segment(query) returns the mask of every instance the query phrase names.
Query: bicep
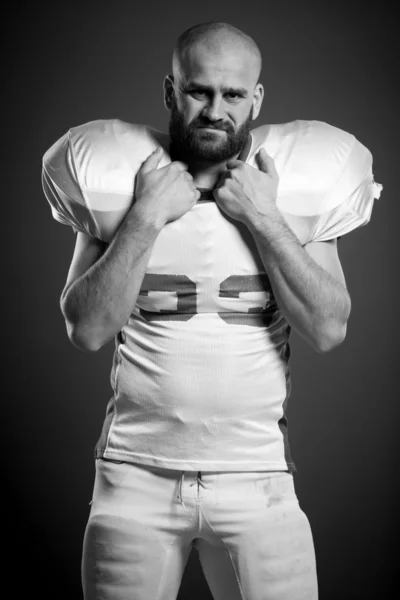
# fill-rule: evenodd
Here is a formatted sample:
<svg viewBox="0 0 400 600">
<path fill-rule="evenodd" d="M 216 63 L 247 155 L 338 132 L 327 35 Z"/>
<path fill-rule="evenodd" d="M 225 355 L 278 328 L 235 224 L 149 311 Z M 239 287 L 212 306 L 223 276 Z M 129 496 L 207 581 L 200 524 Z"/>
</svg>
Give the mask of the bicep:
<svg viewBox="0 0 400 600">
<path fill-rule="evenodd" d="M 345 289 L 347 289 L 345 277 L 339 257 L 337 245 L 337 239 L 332 239 L 332 240 L 321 242 L 311 242 L 305 245 L 304 248 L 311 258 L 321 267 L 342 284 Z"/>
<path fill-rule="evenodd" d="M 70 266 L 65 286 L 61 296 L 61 301 L 72 284 L 92 266 L 103 254 L 107 248 L 108 244 L 96 238 L 92 237 L 85 233 L 78 231 L 72 260 Z"/>
</svg>

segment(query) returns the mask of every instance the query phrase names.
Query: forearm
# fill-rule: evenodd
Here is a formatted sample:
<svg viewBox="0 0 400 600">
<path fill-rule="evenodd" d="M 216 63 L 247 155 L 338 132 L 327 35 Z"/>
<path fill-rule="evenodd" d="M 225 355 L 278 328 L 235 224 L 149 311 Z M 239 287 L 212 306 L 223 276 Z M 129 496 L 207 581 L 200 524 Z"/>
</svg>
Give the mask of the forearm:
<svg viewBox="0 0 400 600">
<path fill-rule="evenodd" d="M 71 339 L 77 346 L 89 350 L 97 350 L 116 335 L 127 322 L 136 302 L 154 244 L 161 228 L 137 213 L 134 207 L 128 214 L 108 248 L 98 261 L 89 268 L 87 272 L 76 280 L 68 290 L 63 301 L 62 309 L 67 323 Z"/>
<path fill-rule="evenodd" d="M 346 324 L 350 311 L 350 299 L 345 287 L 310 257 L 277 210 L 267 216 L 256 216 L 246 223 L 254 238 L 262 260 L 267 272 L 275 298 L 282 313 L 289 324 L 308 342 L 318 351 L 322 352 L 331 349 L 343 340 L 346 332 Z"/>
</svg>

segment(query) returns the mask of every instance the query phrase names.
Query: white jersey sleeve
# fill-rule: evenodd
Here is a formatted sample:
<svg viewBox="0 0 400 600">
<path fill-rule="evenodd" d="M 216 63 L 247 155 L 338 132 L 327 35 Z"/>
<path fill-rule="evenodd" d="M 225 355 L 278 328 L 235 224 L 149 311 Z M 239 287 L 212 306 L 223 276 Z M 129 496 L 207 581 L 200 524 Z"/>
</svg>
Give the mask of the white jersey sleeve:
<svg viewBox="0 0 400 600">
<path fill-rule="evenodd" d="M 321 212 L 310 235 L 310 242 L 322 242 L 343 236 L 355 229 L 366 225 L 370 220 L 375 199 L 379 199 L 383 186 L 375 182 L 372 169 L 373 159 L 370 151 L 356 139 L 352 136 L 351 148 L 336 181 L 321 204 Z"/>
<path fill-rule="evenodd" d="M 353 135 L 323 122 L 299 120 L 283 124 L 263 126 L 252 132 L 253 145 L 247 162 L 255 164 L 255 155 L 263 146 L 274 160 L 279 176 L 279 182 L 277 202 L 278 207 L 302 243 L 314 241 L 324 241 L 339 237 L 369 222 L 375 198 L 379 198 L 382 188 L 380 184 L 375 183 L 372 170 L 372 154 Z"/>
<path fill-rule="evenodd" d="M 74 231 L 81 231 L 109 243 L 132 205 L 136 175 L 144 161 L 158 146 L 167 145 L 167 136 L 143 125 L 135 125 L 116 120 L 97 120 L 71 129 L 50 147 L 43 157 L 42 181 L 44 193 L 51 207 L 53 217 L 60 223 L 72 226 Z M 159 164 L 159 168 L 170 162 L 169 156 L 165 153 Z"/>
</svg>

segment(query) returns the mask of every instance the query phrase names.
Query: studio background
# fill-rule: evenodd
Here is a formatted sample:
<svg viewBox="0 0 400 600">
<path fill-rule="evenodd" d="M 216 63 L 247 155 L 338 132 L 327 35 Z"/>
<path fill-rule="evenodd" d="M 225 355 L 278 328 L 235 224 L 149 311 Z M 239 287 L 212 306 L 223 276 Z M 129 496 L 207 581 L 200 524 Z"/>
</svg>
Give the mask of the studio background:
<svg viewBox="0 0 400 600">
<path fill-rule="evenodd" d="M 3 293 L 5 323 L 2 450 L 3 518 L 7 552 L 6 576 L 12 584 L 12 598 L 28 598 L 37 592 L 42 600 L 81 599 L 80 568 L 82 539 L 89 512 L 94 476 L 93 454 L 111 394 L 109 378 L 114 342 L 92 355 L 78 350 L 69 342 L 59 304 L 76 240 L 73 230 L 54 221 L 41 188 L 41 158 L 48 147 L 71 127 L 98 118 L 118 118 L 166 130 L 169 116 L 163 105 L 162 81 L 169 71 L 174 41 L 183 30 L 199 22 L 221 19 L 239 27 L 256 39 L 263 54 L 264 105 L 254 126 L 300 119 L 322 120 L 352 133 L 373 153 L 375 180 L 385 185 L 381 198 L 375 202 L 370 224 L 340 239 L 339 251 L 353 305 L 345 342 L 331 353 L 318 355 L 293 332 L 291 340 L 293 389 L 289 402 L 289 431 L 292 455 L 297 466 L 295 483 L 301 506 L 311 522 L 316 550 L 321 600 L 388 599 L 398 559 L 397 458 L 398 392 L 395 383 L 395 359 L 398 355 L 397 283 L 399 268 L 398 221 L 398 108 L 395 16 L 380 6 L 358 12 L 356 3 L 278 2 L 229 3 L 217 0 L 196 5 L 181 1 L 160 6 L 155 2 L 69 3 L 54 9 L 14 6 L 6 23 L 8 50 L 3 75 L 10 107 L 3 116 L 6 134 L 3 209 L 5 287 Z M 182 582 L 178 600 L 212 600 L 195 552 L 191 554 Z"/>
</svg>

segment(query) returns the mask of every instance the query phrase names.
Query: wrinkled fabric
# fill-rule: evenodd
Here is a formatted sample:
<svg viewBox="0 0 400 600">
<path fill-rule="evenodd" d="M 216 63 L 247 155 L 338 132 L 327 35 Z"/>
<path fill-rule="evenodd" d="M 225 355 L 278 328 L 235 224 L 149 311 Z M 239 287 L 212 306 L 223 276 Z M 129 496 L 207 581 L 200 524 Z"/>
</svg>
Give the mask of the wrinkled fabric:
<svg viewBox="0 0 400 600">
<path fill-rule="evenodd" d="M 194 207 L 179 219 L 165 225 L 155 241 L 138 297 L 127 322 L 116 336 L 111 376 L 112 395 L 109 400 L 101 433 L 95 448 L 95 456 L 185 471 L 233 471 L 296 470 L 289 447 L 287 406 L 291 391 L 290 352 L 290 327 L 282 315 L 254 240 L 246 226 L 225 216 L 208 192 L 204 192 Z M 371 153 L 352 135 L 325 123 L 299 120 L 284 124 L 262 126 L 252 131 L 248 148 L 240 157 L 256 168 L 256 155 L 261 147 L 274 159 L 279 176 L 277 206 L 301 243 L 333 239 L 367 223 L 381 187 L 373 181 Z M 170 163 L 168 136 L 146 126 L 129 124 L 116 120 L 102 120 L 73 128 L 48 150 L 43 160 L 43 186 L 54 216 L 60 222 L 107 242 L 111 240 L 132 202 L 136 173 L 149 154 L 160 144 L 164 151 L 159 167 Z"/>
<path fill-rule="evenodd" d="M 256 154 L 263 147 L 273 159 L 279 175 L 277 205 L 290 226 L 302 243 L 310 242 L 321 217 L 323 223 L 329 214 L 338 224 L 333 236 L 341 235 L 366 224 L 370 217 L 374 200 L 380 197 L 382 186 L 374 181 L 372 169 L 372 156 L 369 150 L 352 135 L 338 128 L 319 121 L 296 120 L 288 123 L 265 125 L 251 131 L 251 145 L 247 155 L 240 158 L 257 169 Z M 136 174 L 147 157 L 160 145 L 164 151 L 158 169 L 172 162 L 169 155 L 169 136 L 148 126 L 126 123 L 115 119 L 94 121 L 72 128 L 49 148 L 43 158 L 42 184 L 54 218 L 61 223 L 71 225 L 75 231 L 82 231 L 109 243 L 132 204 Z M 355 215 L 349 222 L 348 213 Z M 343 208 L 338 212 L 334 212 L 339 206 Z"/>
<path fill-rule="evenodd" d="M 177 596 L 185 567 L 192 548 L 197 551 L 202 569 L 214 600 L 318 600 L 318 591 L 315 554 L 310 524 L 298 501 L 292 475 L 286 472 L 251 472 L 237 473 L 177 471 L 122 462 L 118 464 L 100 459 L 96 461 L 96 476 L 90 512 L 84 538 L 82 561 L 82 580 L 85 600 L 174 600 Z"/>
</svg>

